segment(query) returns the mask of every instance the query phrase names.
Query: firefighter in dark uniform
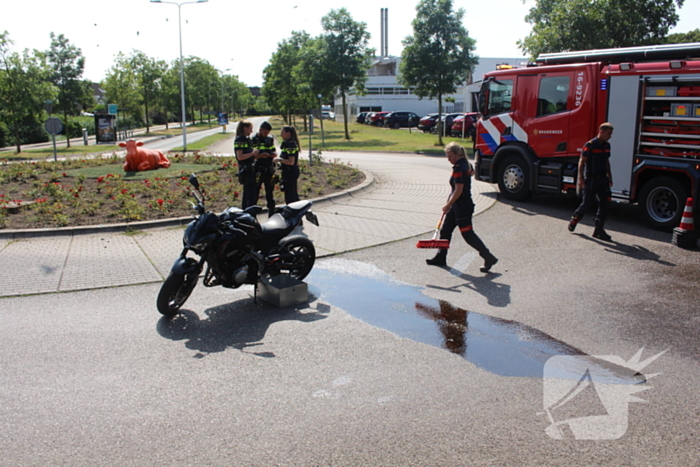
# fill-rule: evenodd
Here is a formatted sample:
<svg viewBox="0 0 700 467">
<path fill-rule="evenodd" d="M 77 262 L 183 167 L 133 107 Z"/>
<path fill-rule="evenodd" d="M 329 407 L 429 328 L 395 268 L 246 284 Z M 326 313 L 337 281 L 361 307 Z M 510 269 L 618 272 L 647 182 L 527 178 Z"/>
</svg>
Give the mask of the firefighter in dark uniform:
<svg viewBox="0 0 700 467">
<path fill-rule="evenodd" d="M 285 203 L 289 204 L 299 200 L 299 196 L 297 190 L 297 183 L 300 173 L 298 162 L 299 157 L 299 153 L 301 149 L 298 136 L 296 130 L 293 126 L 284 126 L 281 131 L 281 137 L 283 141 L 280 148 L 281 152 L 280 157 L 273 160 L 281 163 L 282 175 L 282 184 L 285 195 Z"/>
<path fill-rule="evenodd" d="M 472 221 L 474 205 L 471 195 L 471 178 L 473 174 L 472 168 L 466 157 L 464 149 L 458 144 L 453 142 L 445 146 L 445 153 L 449 161 L 453 165 L 450 179 L 451 193 L 447 203 L 443 206 L 444 220 L 440 232 L 440 239 L 451 240 L 453 231 L 457 226 L 466 243 L 474 248 L 484 260 L 484 266 L 480 268 L 481 272 L 489 272 L 492 266 L 499 261 L 489 250 L 473 230 Z M 434 258 L 425 260 L 428 265 L 446 266 L 447 249 L 440 249 Z"/>
<path fill-rule="evenodd" d="M 255 183 L 255 191 L 254 198 L 257 202 L 259 198 L 261 186 L 264 186 L 268 210 L 268 217 L 272 216 L 275 211 L 274 187 L 273 178 L 275 171 L 275 167 L 273 161 L 276 156 L 276 150 L 274 140 L 269 134 L 272 129 L 271 125 L 266 120 L 260 124 L 258 132 L 252 139 L 253 147 L 259 151 L 254 163 Z"/>
<path fill-rule="evenodd" d="M 609 160 L 611 153 L 611 147 L 608 141 L 612 137 L 613 129 L 611 123 L 603 123 L 599 128 L 598 136 L 584 144 L 578 165 L 578 175 L 577 186 L 583 189 L 583 200 L 574 213 L 568 226 L 568 230 L 573 232 L 576 226 L 593 203 L 596 198 L 598 202 L 593 237 L 609 242 L 612 238 L 605 232 L 604 227 L 608 210 L 608 205 L 611 195 L 612 179 Z"/>
<path fill-rule="evenodd" d="M 253 148 L 252 142 L 250 135 L 253 130 L 253 126 L 251 122 L 242 119 L 238 124 L 236 131 L 236 137 L 234 141 L 234 148 L 235 154 L 239 167 L 238 177 L 240 182 L 243 187 L 242 206 L 243 209 L 256 204 L 257 198 L 254 169 L 254 158 L 258 155 L 259 151 Z"/>
</svg>

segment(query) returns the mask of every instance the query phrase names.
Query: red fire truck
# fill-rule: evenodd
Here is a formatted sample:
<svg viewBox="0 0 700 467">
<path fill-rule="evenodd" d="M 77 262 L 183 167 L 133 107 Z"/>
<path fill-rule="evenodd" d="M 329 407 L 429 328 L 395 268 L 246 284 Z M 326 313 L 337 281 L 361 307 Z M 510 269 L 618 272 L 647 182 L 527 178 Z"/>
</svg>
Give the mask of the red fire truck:
<svg viewBox="0 0 700 467">
<path fill-rule="evenodd" d="M 642 213 L 652 227 L 669 230 L 679 225 L 687 198 L 692 196 L 697 207 L 700 190 L 700 58 L 700 43 L 642 47 L 609 49 L 541 55 L 533 66 L 485 73 L 480 95 L 481 118 L 478 122 L 475 149 L 475 166 L 477 179 L 498 184 L 503 197 L 514 200 L 523 200 L 536 193 L 562 193 L 575 194 L 578 158 L 583 144 L 594 137 L 600 124 L 609 120 L 613 126 L 611 168 L 613 181 L 612 200 L 639 204 Z M 698 209 L 694 209 L 695 225 L 699 225 Z"/>
</svg>

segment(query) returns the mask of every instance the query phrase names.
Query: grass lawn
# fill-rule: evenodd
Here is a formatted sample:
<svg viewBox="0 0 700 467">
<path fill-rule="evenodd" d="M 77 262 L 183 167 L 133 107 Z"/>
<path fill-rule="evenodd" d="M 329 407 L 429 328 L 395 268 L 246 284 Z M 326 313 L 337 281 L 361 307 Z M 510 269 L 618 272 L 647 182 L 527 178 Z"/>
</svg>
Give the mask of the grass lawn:
<svg viewBox="0 0 700 467">
<path fill-rule="evenodd" d="M 414 128 L 410 130 L 406 129 L 395 130 L 387 128 L 382 128 L 356 123 L 349 123 L 350 140 L 345 140 L 345 132 L 343 123 L 326 120 L 323 121 L 324 130 L 322 138 L 320 123 L 316 118 L 314 122 L 314 131 L 311 139 L 314 150 L 341 151 L 392 152 L 426 153 L 439 154 L 443 153 L 443 146 L 438 146 L 438 135 L 425 133 Z M 300 138 L 301 145 L 307 150 L 309 142 L 308 131 L 304 131 L 303 120 L 297 119 L 294 123 Z M 473 143 L 471 139 L 444 137 L 442 142 L 446 145 L 454 140 L 464 147 L 470 156 L 473 152 L 472 147 Z M 279 130 L 284 123 L 281 118 L 275 117 L 270 119 L 275 136 L 279 136 Z"/>
</svg>

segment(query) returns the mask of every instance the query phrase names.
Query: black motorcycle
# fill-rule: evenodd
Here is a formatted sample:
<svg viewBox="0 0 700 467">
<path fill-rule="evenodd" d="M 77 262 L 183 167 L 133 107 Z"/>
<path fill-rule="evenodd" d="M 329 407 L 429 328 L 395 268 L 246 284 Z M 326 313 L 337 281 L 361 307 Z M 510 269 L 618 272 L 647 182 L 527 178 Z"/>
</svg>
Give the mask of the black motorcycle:
<svg viewBox="0 0 700 467">
<path fill-rule="evenodd" d="M 174 316 L 190 296 L 205 265 L 203 284 L 208 287 L 220 285 L 227 288 L 237 288 L 244 284 L 256 284 L 264 277 L 286 274 L 301 281 L 310 273 L 315 261 L 315 247 L 307 237 L 299 235 L 288 236 L 304 218 L 318 227 L 318 218 L 311 212 L 312 201 L 298 201 L 281 208 L 261 225 L 255 217 L 264 209 L 259 206 L 250 206 L 244 210 L 231 206 L 219 215 L 206 211 L 204 195 L 201 190 L 196 175 L 192 174 L 188 180 L 194 188 L 192 193 L 198 203 L 192 204 L 197 213 L 194 220 L 186 228 L 183 239 L 184 247 L 162 286 L 157 299 L 157 308 L 160 313 L 167 316 Z M 199 256 L 199 260 L 187 256 L 189 250 Z"/>
</svg>

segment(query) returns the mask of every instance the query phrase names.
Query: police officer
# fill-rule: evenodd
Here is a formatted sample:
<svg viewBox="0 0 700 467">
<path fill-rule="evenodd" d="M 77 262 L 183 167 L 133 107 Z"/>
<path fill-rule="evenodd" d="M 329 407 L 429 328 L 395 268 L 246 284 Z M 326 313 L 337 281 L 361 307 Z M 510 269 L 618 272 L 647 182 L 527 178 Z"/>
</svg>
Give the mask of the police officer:
<svg viewBox="0 0 700 467">
<path fill-rule="evenodd" d="M 282 174 L 282 183 L 284 188 L 285 198 L 285 203 L 288 204 L 299 200 L 299 196 L 297 190 L 297 183 L 300 173 L 298 162 L 300 148 L 300 144 L 296 129 L 292 126 L 284 126 L 281 131 L 281 137 L 283 141 L 280 148 L 281 152 L 280 157 L 273 159 L 277 162 L 281 162 Z"/>
<path fill-rule="evenodd" d="M 261 123 L 258 131 L 252 139 L 253 147 L 259 151 L 254 163 L 255 183 L 255 190 L 254 197 L 256 204 L 259 197 L 261 186 L 264 185 L 269 217 L 273 215 L 275 211 L 274 184 L 272 180 L 275 173 L 275 169 L 273 161 L 276 156 L 276 150 L 273 138 L 269 135 L 272 128 L 269 122 L 265 121 Z"/>
<path fill-rule="evenodd" d="M 473 171 L 468 161 L 463 147 L 453 141 L 445 147 L 445 153 L 449 161 L 453 165 L 450 179 L 451 193 L 447 203 L 443 206 L 444 220 L 440 232 L 440 238 L 450 241 L 454 230 L 457 226 L 466 243 L 476 250 L 484 260 L 484 266 L 480 268 L 480 272 L 489 272 L 492 266 L 499 261 L 490 251 L 474 231 L 472 224 L 472 218 L 474 210 L 474 205 L 471 193 L 471 179 Z M 434 258 L 425 260 L 428 265 L 446 266 L 447 249 L 440 249 Z"/>
<path fill-rule="evenodd" d="M 243 209 L 256 204 L 257 200 L 255 177 L 253 165 L 254 165 L 254 158 L 258 155 L 259 151 L 253 148 L 252 142 L 250 135 L 253 130 L 253 126 L 251 122 L 242 119 L 238 124 L 236 131 L 236 137 L 234 141 L 234 148 L 235 154 L 239 167 L 239 174 L 238 172 L 239 181 L 243 187 L 242 206 Z"/>
<path fill-rule="evenodd" d="M 609 242 L 612 238 L 605 232 L 604 227 L 608 210 L 608 205 L 611 195 L 612 179 L 609 160 L 611 153 L 611 148 L 609 142 L 613 132 L 613 126 L 607 122 L 600 125 L 598 135 L 584 145 L 578 164 L 578 175 L 577 186 L 583 189 L 583 200 L 574 213 L 568 226 L 570 232 L 574 231 L 578 223 L 586 212 L 592 205 L 596 198 L 598 202 L 593 237 Z"/>
</svg>

